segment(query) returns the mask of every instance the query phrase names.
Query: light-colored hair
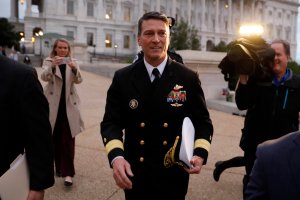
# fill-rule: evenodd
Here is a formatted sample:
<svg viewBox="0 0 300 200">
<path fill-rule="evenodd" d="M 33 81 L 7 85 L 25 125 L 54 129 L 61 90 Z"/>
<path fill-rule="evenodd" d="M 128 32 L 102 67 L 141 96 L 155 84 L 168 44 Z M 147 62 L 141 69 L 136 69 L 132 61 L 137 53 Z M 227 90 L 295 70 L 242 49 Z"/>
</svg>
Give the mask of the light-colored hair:
<svg viewBox="0 0 300 200">
<path fill-rule="evenodd" d="M 70 57 L 71 55 L 71 47 L 69 41 L 63 38 L 59 38 L 61 39 L 58 39 L 54 42 L 53 47 L 51 51 L 50 56 L 51 58 L 56 56 L 57 54 L 56 50 L 55 50 L 57 46 L 58 42 L 62 42 L 67 44 L 68 46 L 68 52 L 67 57 Z"/>
</svg>

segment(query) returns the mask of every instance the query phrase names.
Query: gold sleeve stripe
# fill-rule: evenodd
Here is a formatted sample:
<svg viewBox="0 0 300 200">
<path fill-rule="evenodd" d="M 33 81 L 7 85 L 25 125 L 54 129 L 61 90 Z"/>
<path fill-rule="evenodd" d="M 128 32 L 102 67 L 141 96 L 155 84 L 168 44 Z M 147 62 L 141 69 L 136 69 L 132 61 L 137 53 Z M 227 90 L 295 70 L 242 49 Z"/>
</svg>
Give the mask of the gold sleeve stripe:
<svg viewBox="0 0 300 200">
<path fill-rule="evenodd" d="M 120 148 L 120 149 L 124 150 L 124 147 L 122 141 L 115 139 L 110 141 L 105 145 L 105 146 L 107 154 L 111 153 L 109 152 L 116 148 Z"/>
<path fill-rule="evenodd" d="M 207 140 L 203 139 L 197 139 L 195 142 L 194 148 L 202 148 L 206 150 L 207 150 L 208 153 L 210 149 L 210 144 Z"/>
</svg>

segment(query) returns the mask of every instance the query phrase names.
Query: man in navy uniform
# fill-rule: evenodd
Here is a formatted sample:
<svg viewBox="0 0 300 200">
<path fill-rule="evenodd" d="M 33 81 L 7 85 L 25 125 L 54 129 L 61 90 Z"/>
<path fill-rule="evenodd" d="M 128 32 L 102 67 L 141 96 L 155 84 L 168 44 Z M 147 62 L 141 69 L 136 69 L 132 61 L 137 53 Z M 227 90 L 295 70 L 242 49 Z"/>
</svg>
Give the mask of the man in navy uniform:
<svg viewBox="0 0 300 200">
<path fill-rule="evenodd" d="M 168 57 L 167 52 L 170 40 L 170 33 L 169 22 L 166 16 L 157 12 L 150 12 L 143 15 L 138 22 L 138 42 L 144 53 L 144 59 L 134 63 L 129 66 L 119 70 L 115 74 L 111 85 L 108 91 L 105 112 L 101 127 L 102 138 L 107 152 L 110 165 L 113 169 L 113 176 L 118 186 L 124 190 L 126 199 L 169 199 L 184 200 L 187 192 L 189 179 L 189 174 L 199 174 L 202 166 L 206 163 L 213 132 L 213 126 L 207 109 L 203 92 L 197 73 L 174 61 Z M 193 155 L 190 161 L 193 167 L 188 169 L 176 164 L 165 168 L 164 157 L 172 147 L 176 139 L 181 137 L 182 122 L 185 117 L 189 117 L 193 123 L 195 130 L 195 137 Z"/>
</svg>

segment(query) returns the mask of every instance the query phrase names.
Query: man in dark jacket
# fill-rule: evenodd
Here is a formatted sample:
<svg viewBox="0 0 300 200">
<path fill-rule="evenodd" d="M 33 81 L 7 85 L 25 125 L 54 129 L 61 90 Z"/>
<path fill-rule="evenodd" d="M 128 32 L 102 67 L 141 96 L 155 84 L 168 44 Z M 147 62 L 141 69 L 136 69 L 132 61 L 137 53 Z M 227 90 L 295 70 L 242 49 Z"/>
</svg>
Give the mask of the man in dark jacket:
<svg viewBox="0 0 300 200">
<path fill-rule="evenodd" d="M 240 80 L 236 92 L 236 103 L 239 109 L 243 110 L 247 109 L 247 112 L 242 132 L 241 147 L 244 151 L 244 156 L 246 168 L 246 173 L 244 186 L 246 186 L 248 177 L 251 172 L 255 159 L 255 154 L 257 145 L 267 140 L 278 138 L 288 133 L 293 132 L 298 130 L 298 120 L 300 108 L 300 77 L 293 75 L 293 72 L 287 68 L 288 61 L 290 57 L 290 48 L 288 43 L 282 40 L 277 40 L 272 42 L 271 46 L 275 51 L 275 58 L 271 69 L 274 76 L 272 82 L 260 82 L 258 81 L 252 82 L 250 77 L 244 75 L 240 75 Z"/>
<path fill-rule="evenodd" d="M 187 192 L 189 178 L 189 174 L 198 173 L 206 162 L 213 132 L 211 120 L 205 102 L 203 91 L 197 74 L 183 65 L 170 59 L 167 54 L 170 37 L 170 31 L 168 21 L 166 16 L 157 12 L 151 12 L 143 15 L 138 24 L 138 42 L 144 53 L 144 59 L 137 62 L 116 72 L 107 94 L 107 102 L 104 116 L 101 126 L 102 139 L 107 151 L 109 162 L 113 169 L 113 174 L 117 185 L 125 191 L 126 200 L 144 199 L 169 199 L 184 200 Z M 190 118 L 195 128 L 195 138 L 193 156 L 190 161 L 193 167 L 185 170 L 182 166 L 176 165 L 165 167 L 164 162 L 165 156 L 173 145 L 176 139 L 181 138 L 181 131 L 182 123 L 185 116 Z"/>
<path fill-rule="evenodd" d="M 300 198 L 300 132 L 293 132 L 278 139 L 269 141 L 263 143 L 258 146 L 256 155 L 257 157 L 252 172 L 250 176 L 250 180 L 247 186 L 245 194 L 247 200 L 299 200 Z"/>
<path fill-rule="evenodd" d="M 11 164 L 19 154 L 23 154 L 25 150 L 29 170 L 30 186 L 30 191 L 28 196 L 28 200 L 42 200 L 44 197 L 44 189 L 51 187 L 54 183 L 53 160 L 51 133 L 51 128 L 49 120 L 49 112 L 48 103 L 43 93 L 42 87 L 37 77 L 35 69 L 24 64 L 18 63 L 0 55 L 0 108 L 1 112 L 0 119 L 0 125 L 1 129 L 0 136 L 0 178 L 9 169 Z"/>
</svg>

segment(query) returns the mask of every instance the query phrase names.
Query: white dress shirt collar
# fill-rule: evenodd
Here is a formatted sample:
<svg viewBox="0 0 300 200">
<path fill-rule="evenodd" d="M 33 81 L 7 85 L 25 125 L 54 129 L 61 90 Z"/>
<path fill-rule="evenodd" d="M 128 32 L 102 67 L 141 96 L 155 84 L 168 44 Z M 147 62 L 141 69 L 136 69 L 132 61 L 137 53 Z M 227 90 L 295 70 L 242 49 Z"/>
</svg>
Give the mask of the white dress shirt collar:
<svg viewBox="0 0 300 200">
<path fill-rule="evenodd" d="M 144 57 L 144 62 L 149 76 L 151 81 L 151 83 L 154 79 L 155 78 L 153 74 L 152 73 L 153 69 L 156 68 L 158 69 L 161 75 L 162 75 L 166 65 L 168 58 L 168 56 L 166 56 L 163 62 L 156 67 L 154 67 L 145 60 L 145 59 Z"/>
</svg>

